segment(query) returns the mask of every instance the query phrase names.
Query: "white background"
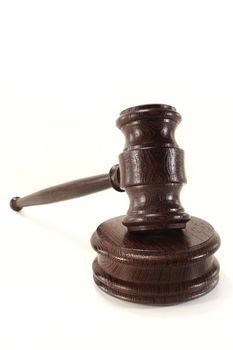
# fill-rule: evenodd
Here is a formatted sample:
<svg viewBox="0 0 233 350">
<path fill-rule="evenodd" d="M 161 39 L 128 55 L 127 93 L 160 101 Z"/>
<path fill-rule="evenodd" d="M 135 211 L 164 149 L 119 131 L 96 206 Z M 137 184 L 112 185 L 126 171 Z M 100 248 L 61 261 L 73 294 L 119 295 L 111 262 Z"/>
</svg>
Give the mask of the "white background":
<svg viewBox="0 0 233 350">
<path fill-rule="evenodd" d="M 198 349 L 232 349 L 233 278 L 232 265 L 232 199 L 233 195 L 232 134 L 233 68 L 232 40 L 233 26 L 231 1 L 155 1 L 89 1 L 52 0 L 28 1 L 0 0 L 0 139 L 1 161 L 0 214 L 0 350 L 70 349 Z M 209 295 L 185 304 L 169 307 L 142 306 L 121 301 L 103 294 L 94 285 L 91 266 L 95 254 L 90 245 L 89 240 L 97 225 L 106 219 L 126 212 L 128 204 L 127 196 L 110 190 L 95 195 L 47 206 L 26 208 L 19 215 L 10 210 L 8 204 L 10 198 L 15 195 L 21 196 L 58 183 L 106 172 L 115 163 L 124 143 L 122 134 L 114 125 L 121 109 L 144 103 L 167 103 L 175 106 L 184 118 L 175 135 L 180 146 L 185 150 L 188 185 L 182 190 L 182 202 L 187 212 L 209 221 L 222 237 L 222 245 L 217 255 L 221 265 L 220 283 Z"/>
</svg>

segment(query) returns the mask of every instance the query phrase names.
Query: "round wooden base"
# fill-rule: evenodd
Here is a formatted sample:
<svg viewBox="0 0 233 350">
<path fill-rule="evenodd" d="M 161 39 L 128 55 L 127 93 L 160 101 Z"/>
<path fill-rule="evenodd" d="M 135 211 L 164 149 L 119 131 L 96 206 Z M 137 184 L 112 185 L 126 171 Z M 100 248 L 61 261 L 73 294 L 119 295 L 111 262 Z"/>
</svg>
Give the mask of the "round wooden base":
<svg viewBox="0 0 233 350">
<path fill-rule="evenodd" d="M 214 288 L 218 281 L 219 275 L 219 264 L 213 255 L 220 245 L 220 238 L 211 225 L 203 220 L 193 217 L 186 225 L 186 229 L 161 230 L 130 233 L 122 223 L 122 216 L 108 220 L 101 224 L 91 238 L 91 244 L 98 254 L 93 264 L 94 280 L 101 289 L 111 295 L 128 301 L 147 304 L 162 305 L 170 305 L 194 299 L 207 293 Z"/>
</svg>

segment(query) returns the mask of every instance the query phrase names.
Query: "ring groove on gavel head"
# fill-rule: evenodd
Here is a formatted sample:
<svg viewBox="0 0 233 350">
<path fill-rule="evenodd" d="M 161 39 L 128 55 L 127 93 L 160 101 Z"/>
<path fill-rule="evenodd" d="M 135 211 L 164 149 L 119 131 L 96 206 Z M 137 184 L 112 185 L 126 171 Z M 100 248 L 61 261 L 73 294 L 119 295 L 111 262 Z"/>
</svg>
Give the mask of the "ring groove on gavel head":
<svg viewBox="0 0 233 350">
<path fill-rule="evenodd" d="M 125 136 L 125 148 L 119 157 L 120 175 L 120 188 L 124 188 L 129 197 L 130 205 L 127 213 L 123 220 L 123 224 L 127 226 L 129 231 L 136 231 L 160 229 L 184 228 L 190 217 L 184 210 L 180 202 L 179 196 L 182 186 L 186 181 L 184 166 L 184 151 L 178 147 L 174 135 L 176 127 L 181 120 L 181 116 L 177 113 L 175 108 L 167 105 L 155 105 L 143 105 L 130 108 L 123 111 L 117 121 L 117 126 L 121 129 Z"/>
</svg>

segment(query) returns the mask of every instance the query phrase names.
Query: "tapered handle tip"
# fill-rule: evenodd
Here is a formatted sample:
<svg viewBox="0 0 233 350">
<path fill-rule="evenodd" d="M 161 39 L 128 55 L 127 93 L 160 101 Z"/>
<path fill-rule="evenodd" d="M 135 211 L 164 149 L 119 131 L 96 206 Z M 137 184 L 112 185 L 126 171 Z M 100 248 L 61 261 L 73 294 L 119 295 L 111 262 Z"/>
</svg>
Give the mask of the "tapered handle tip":
<svg viewBox="0 0 233 350">
<path fill-rule="evenodd" d="M 15 197 L 11 199 L 10 203 L 10 207 L 15 211 L 19 211 L 23 208 L 17 205 L 17 200 L 21 198 L 19 197 Z"/>
</svg>

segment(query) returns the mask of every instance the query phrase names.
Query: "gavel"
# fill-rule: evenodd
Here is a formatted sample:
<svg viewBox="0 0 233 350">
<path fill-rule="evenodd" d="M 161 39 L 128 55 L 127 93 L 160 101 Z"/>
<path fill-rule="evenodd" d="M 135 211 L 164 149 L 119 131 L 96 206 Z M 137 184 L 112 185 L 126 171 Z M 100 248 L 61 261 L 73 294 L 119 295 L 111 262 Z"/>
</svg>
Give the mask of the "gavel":
<svg viewBox="0 0 233 350">
<path fill-rule="evenodd" d="M 11 208 L 18 211 L 27 206 L 52 203 L 86 195 L 112 187 L 118 191 L 126 191 L 130 200 L 130 206 L 127 214 L 123 221 L 129 231 L 148 230 L 162 228 L 184 228 L 186 223 L 189 219 L 189 215 L 185 213 L 180 203 L 179 194 L 182 184 L 186 182 L 184 170 L 184 152 L 178 147 L 174 137 L 175 129 L 181 118 L 173 107 L 164 105 L 148 105 L 124 110 L 117 121 L 117 125 L 125 135 L 126 142 L 125 147 L 119 158 L 119 164 L 112 167 L 109 173 L 70 182 L 43 190 L 22 198 L 16 197 L 11 200 Z"/>
<path fill-rule="evenodd" d="M 162 104 L 151 104 L 129 108 L 121 112 L 116 124 L 125 136 L 125 145 L 123 151 L 119 156 L 119 164 L 113 166 L 108 174 L 99 175 L 66 183 L 45 189 L 25 197 L 14 197 L 10 203 L 12 209 L 18 211 L 27 206 L 52 203 L 86 195 L 112 187 L 119 192 L 126 192 L 129 198 L 129 207 L 126 215 L 111 219 L 99 225 L 91 239 L 91 244 L 98 254 L 93 264 L 94 280 L 101 289 L 111 295 L 129 301 L 157 305 L 168 305 L 190 300 L 205 294 L 214 288 L 219 278 L 219 264 L 213 255 L 220 245 L 220 238 L 211 225 L 203 220 L 191 216 L 184 211 L 179 198 L 181 189 L 186 180 L 184 168 L 184 152 L 177 144 L 174 136 L 176 127 L 181 122 L 181 117 L 174 107 Z"/>
</svg>

